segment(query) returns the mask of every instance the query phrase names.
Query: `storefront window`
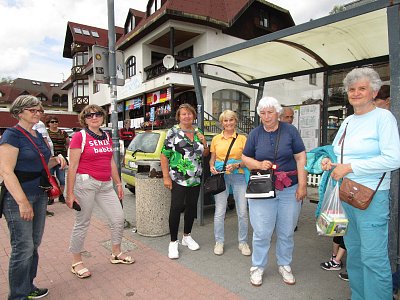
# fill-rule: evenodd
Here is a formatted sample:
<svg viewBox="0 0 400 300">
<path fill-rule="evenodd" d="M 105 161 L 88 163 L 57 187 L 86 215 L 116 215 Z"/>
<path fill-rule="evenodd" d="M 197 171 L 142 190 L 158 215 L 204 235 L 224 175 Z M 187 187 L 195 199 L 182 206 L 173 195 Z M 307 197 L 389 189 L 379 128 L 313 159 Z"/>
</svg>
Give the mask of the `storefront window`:
<svg viewBox="0 0 400 300">
<path fill-rule="evenodd" d="M 242 92 L 235 90 L 230 90 L 226 89 L 222 90 L 213 93 L 212 98 L 212 114 L 217 120 L 219 116 L 223 111 L 228 109 L 239 113 L 240 115 L 250 117 L 250 98 Z"/>
</svg>

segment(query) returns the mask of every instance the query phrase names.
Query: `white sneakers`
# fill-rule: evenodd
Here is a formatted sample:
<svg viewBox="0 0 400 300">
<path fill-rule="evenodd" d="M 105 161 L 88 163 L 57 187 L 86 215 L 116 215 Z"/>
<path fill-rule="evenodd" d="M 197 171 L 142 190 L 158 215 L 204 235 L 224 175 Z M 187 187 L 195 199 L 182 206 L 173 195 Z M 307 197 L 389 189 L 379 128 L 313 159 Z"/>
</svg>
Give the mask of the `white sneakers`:
<svg viewBox="0 0 400 300">
<path fill-rule="evenodd" d="M 200 247 L 198 243 L 194 241 L 192 237 L 189 235 L 185 236 L 185 234 L 182 239 L 182 244 L 183 246 L 187 246 L 189 249 L 194 251 L 199 249 Z"/>
<path fill-rule="evenodd" d="M 293 285 L 295 284 L 295 278 L 293 274 L 290 266 L 279 266 L 279 272 L 282 276 L 283 280 L 286 284 Z"/>
<path fill-rule="evenodd" d="M 169 243 L 168 252 L 168 257 L 171 259 L 178 259 L 179 257 L 179 252 L 178 248 L 179 244 L 179 240 L 175 240 L 177 241 L 171 242 Z M 190 250 L 198 250 L 200 247 L 198 243 L 194 241 L 192 237 L 189 235 L 187 236 L 183 236 L 182 241 L 183 242 L 181 242 L 183 246 L 187 246 Z"/>
<path fill-rule="evenodd" d="M 252 285 L 257 286 L 261 286 L 262 282 L 263 270 L 257 267 L 251 267 L 250 270 L 250 280 Z"/>
<path fill-rule="evenodd" d="M 292 273 L 291 267 L 289 266 L 279 266 L 279 272 L 282 276 L 283 280 L 286 284 L 293 285 L 295 284 L 295 279 Z M 260 286 L 262 283 L 263 270 L 257 267 L 251 267 L 250 270 L 250 280 L 252 285 L 256 286 Z"/>
<path fill-rule="evenodd" d="M 168 257 L 171 259 L 178 259 L 179 257 L 179 253 L 178 249 L 179 241 L 177 240 L 173 242 L 171 242 L 169 243 L 168 252 Z"/>
<path fill-rule="evenodd" d="M 248 244 L 245 242 L 240 242 L 238 248 L 240 252 L 241 250 L 242 255 L 246 256 L 250 256 L 251 255 L 251 251 Z"/>
<path fill-rule="evenodd" d="M 224 251 L 224 244 L 220 242 L 216 242 L 215 246 L 214 247 L 214 254 L 217 255 L 222 255 Z"/>
</svg>

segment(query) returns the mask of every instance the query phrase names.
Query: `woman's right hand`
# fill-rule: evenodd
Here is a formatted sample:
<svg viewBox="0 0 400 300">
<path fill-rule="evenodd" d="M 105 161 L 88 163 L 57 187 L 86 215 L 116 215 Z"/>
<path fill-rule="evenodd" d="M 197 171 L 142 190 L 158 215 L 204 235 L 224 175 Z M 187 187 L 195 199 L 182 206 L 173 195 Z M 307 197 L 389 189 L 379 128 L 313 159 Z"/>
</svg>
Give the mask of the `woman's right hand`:
<svg viewBox="0 0 400 300">
<path fill-rule="evenodd" d="M 263 161 L 259 161 L 259 167 L 260 165 L 259 169 L 263 170 L 267 170 L 272 168 L 273 164 L 271 161 L 265 160 Z"/>
<path fill-rule="evenodd" d="M 75 193 L 67 193 L 66 201 L 66 205 L 70 208 L 72 209 L 73 207 L 73 203 L 75 202 L 79 204 L 79 202 L 74 194 Z"/>
<path fill-rule="evenodd" d="M 30 201 L 26 201 L 21 204 L 19 204 L 20 217 L 25 221 L 32 221 L 34 216 L 34 213 L 31 204 L 28 202 Z"/>
<path fill-rule="evenodd" d="M 216 169 L 215 166 L 210 166 L 210 172 L 214 175 L 215 175 L 219 173 Z"/>
<path fill-rule="evenodd" d="M 171 176 L 167 176 L 163 177 L 163 179 L 164 185 L 167 189 L 172 190 L 172 181 L 170 177 Z"/>
<path fill-rule="evenodd" d="M 332 161 L 328 158 L 323 158 L 321 162 L 321 166 L 322 170 L 327 171 L 331 170 L 333 166 Z"/>
</svg>

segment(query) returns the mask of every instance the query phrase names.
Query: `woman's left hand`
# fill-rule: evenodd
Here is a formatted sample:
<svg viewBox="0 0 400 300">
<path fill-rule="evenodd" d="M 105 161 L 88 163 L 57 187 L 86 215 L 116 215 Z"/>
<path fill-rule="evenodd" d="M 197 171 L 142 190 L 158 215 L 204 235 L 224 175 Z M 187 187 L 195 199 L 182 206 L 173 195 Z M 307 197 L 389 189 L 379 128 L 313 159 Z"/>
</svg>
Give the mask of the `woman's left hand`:
<svg viewBox="0 0 400 300">
<path fill-rule="evenodd" d="M 228 164 L 226 167 L 226 171 L 231 172 L 233 172 L 236 168 L 237 170 L 237 165 L 239 164 L 234 163 L 232 164 Z"/>
<path fill-rule="evenodd" d="M 117 194 L 120 201 L 124 198 L 124 193 L 123 189 L 122 184 L 118 184 L 120 185 L 117 185 Z"/>
<path fill-rule="evenodd" d="M 304 198 L 307 196 L 307 186 L 302 186 L 298 185 L 295 195 L 297 201 L 301 201 L 305 199 Z"/>
<path fill-rule="evenodd" d="M 61 165 L 60 166 L 60 169 L 64 169 L 67 165 L 66 159 L 60 154 L 56 157 L 55 158 L 57 162 L 57 164 Z"/>
</svg>

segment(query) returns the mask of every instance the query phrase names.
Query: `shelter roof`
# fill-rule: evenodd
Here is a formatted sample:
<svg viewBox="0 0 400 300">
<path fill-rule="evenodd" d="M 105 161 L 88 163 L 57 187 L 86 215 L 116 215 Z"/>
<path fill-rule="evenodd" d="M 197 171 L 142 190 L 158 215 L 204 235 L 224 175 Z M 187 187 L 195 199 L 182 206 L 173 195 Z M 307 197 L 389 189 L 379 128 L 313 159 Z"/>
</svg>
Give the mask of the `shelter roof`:
<svg viewBox="0 0 400 300">
<path fill-rule="evenodd" d="M 232 71 L 249 83 L 256 83 L 263 80 L 267 81 L 337 68 L 346 64 L 374 59 L 378 61 L 388 61 L 389 48 L 388 41 L 388 28 L 387 7 L 400 2 L 397 0 L 379 0 L 372 3 L 357 7 L 349 10 L 272 33 L 254 39 L 179 63 L 179 67 L 187 66 L 195 63 L 215 65 Z"/>
</svg>

